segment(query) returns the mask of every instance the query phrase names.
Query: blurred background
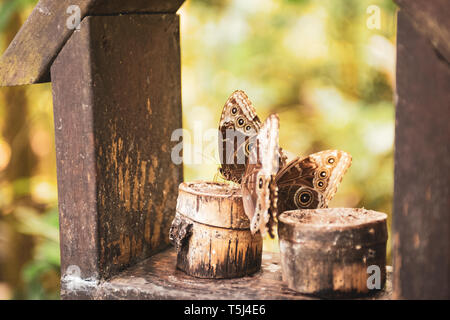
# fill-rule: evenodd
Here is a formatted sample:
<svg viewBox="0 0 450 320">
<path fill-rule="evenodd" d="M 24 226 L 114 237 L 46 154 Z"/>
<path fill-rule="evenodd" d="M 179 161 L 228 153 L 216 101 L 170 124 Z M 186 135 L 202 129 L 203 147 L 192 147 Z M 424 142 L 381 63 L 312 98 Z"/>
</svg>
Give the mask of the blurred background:
<svg viewBox="0 0 450 320">
<path fill-rule="evenodd" d="M 353 162 L 330 206 L 361 207 L 386 212 L 391 220 L 393 188 L 394 97 L 396 7 L 391 0 L 187 0 L 179 12 L 181 17 L 183 108 L 183 126 L 192 134 L 185 140 L 185 180 L 216 179 L 218 161 L 215 137 L 207 133 L 217 128 L 222 107 L 230 94 L 237 89 L 244 90 L 253 102 L 262 121 L 273 111 L 280 115 L 280 144 L 292 158 L 331 148 L 344 150 L 352 154 Z M 0 89 L 0 299 L 59 299 L 59 249 L 56 172 L 53 125 L 51 84 Z M 0 52 L 5 50 L 38 0 L 0 0 Z M 278 251 L 277 240 L 265 239 L 265 250 Z M 390 244 L 388 240 L 388 264 L 391 264 Z M 199 138 L 203 146 L 198 145 Z"/>
</svg>

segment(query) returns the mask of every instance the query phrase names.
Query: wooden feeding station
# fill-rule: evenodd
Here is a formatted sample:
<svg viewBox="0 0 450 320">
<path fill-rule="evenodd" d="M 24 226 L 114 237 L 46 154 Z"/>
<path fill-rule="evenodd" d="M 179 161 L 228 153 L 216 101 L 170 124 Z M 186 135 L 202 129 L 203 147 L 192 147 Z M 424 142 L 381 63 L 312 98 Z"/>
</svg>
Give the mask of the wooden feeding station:
<svg viewBox="0 0 450 320">
<path fill-rule="evenodd" d="M 52 81 L 59 203 L 61 254 L 61 297 L 65 299 L 302 299 L 310 298 L 289 289 L 282 280 L 279 254 L 262 253 L 262 271 L 239 279 L 200 279 L 191 277 L 176 268 L 176 253 L 169 243 L 169 229 L 175 216 L 178 188 L 183 178 L 182 166 L 174 164 L 171 159 L 171 132 L 182 127 L 179 18 L 176 12 L 184 0 L 41 0 L 0 60 L 0 87 Z M 398 15 L 396 100 L 395 192 L 393 222 L 394 295 L 391 295 L 390 272 L 387 272 L 387 288 L 372 299 L 404 298 L 422 299 L 431 298 L 449 299 L 450 268 L 449 169 L 450 41 L 450 3 L 446 0 L 395 0 L 400 7 Z"/>
</svg>

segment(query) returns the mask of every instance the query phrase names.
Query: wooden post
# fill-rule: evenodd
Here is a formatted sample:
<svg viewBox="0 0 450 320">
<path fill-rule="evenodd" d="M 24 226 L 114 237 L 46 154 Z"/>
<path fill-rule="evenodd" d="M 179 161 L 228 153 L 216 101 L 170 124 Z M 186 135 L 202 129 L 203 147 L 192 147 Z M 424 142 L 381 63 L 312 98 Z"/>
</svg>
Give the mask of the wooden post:
<svg viewBox="0 0 450 320">
<path fill-rule="evenodd" d="M 67 298 L 86 294 L 87 290 L 75 290 L 76 277 L 93 284 L 165 248 L 169 244 L 168 233 L 175 212 L 177 189 L 182 179 L 182 167 L 174 164 L 171 159 L 171 132 L 182 126 L 181 119 L 179 30 L 179 21 L 177 14 L 156 14 L 150 15 L 94 16 L 84 18 L 79 32 L 73 34 L 60 53 L 50 69 L 53 85 L 57 159 L 61 241 L 62 297 Z"/>
<path fill-rule="evenodd" d="M 398 17 L 397 52 L 397 87 L 394 202 L 393 230 L 394 286 L 395 298 L 414 299 L 450 299 L 450 217 L 449 213 L 450 152 L 449 146 L 450 132 L 449 120 L 450 116 L 450 84 L 449 45 L 450 24 L 448 17 L 450 10 L 450 4 L 447 0 L 427 1 L 396 0 L 401 6 Z"/>
</svg>

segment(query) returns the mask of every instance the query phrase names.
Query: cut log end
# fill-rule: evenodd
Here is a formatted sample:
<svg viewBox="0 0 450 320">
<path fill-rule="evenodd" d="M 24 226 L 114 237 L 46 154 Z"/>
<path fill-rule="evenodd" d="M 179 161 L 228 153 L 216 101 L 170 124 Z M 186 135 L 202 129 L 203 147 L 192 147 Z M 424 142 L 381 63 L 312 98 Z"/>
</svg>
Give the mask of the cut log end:
<svg viewBox="0 0 450 320">
<path fill-rule="evenodd" d="M 177 250 L 177 267 L 192 276 L 203 278 L 234 278 L 251 274 L 260 270 L 262 254 L 262 238 L 260 234 L 252 235 L 249 228 L 249 221 L 245 214 L 239 188 L 228 184 L 198 181 L 200 182 L 184 183 L 180 184 L 179 191 L 176 216 L 173 222 L 170 234 L 172 242 Z"/>
<path fill-rule="evenodd" d="M 330 209 L 298 210 L 284 212 L 279 218 L 279 236 L 283 278 L 291 289 L 306 294 L 311 294 L 326 297 L 347 297 L 371 294 L 383 289 L 386 278 L 386 245 L 387 237 L 386 214 L 369 210 L 353 208 L 332 208 Z"/>
</svg>

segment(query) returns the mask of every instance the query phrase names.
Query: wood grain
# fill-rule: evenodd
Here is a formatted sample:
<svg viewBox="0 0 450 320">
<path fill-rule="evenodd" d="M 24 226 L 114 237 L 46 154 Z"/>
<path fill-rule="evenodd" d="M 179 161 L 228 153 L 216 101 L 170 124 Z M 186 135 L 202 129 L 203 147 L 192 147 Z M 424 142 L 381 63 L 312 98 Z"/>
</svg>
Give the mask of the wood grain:
<svg viewBox="0 0 450 320">
<path fill-rule="evenodd" d="M 240 187 L 238 186 L 233 187 L 229 184 L 197 181 L 198 182 L 185 182 L 179 185 L 179 196 L 177 200 L 177 211 L 189 218 L 203 224 L 217 226 L 222 228 L 237 229 L 243 229 L 248 230 L 250 226 L 250 222 L 245 214 L 242 202 L 242 197 Z"/>
</svg>

